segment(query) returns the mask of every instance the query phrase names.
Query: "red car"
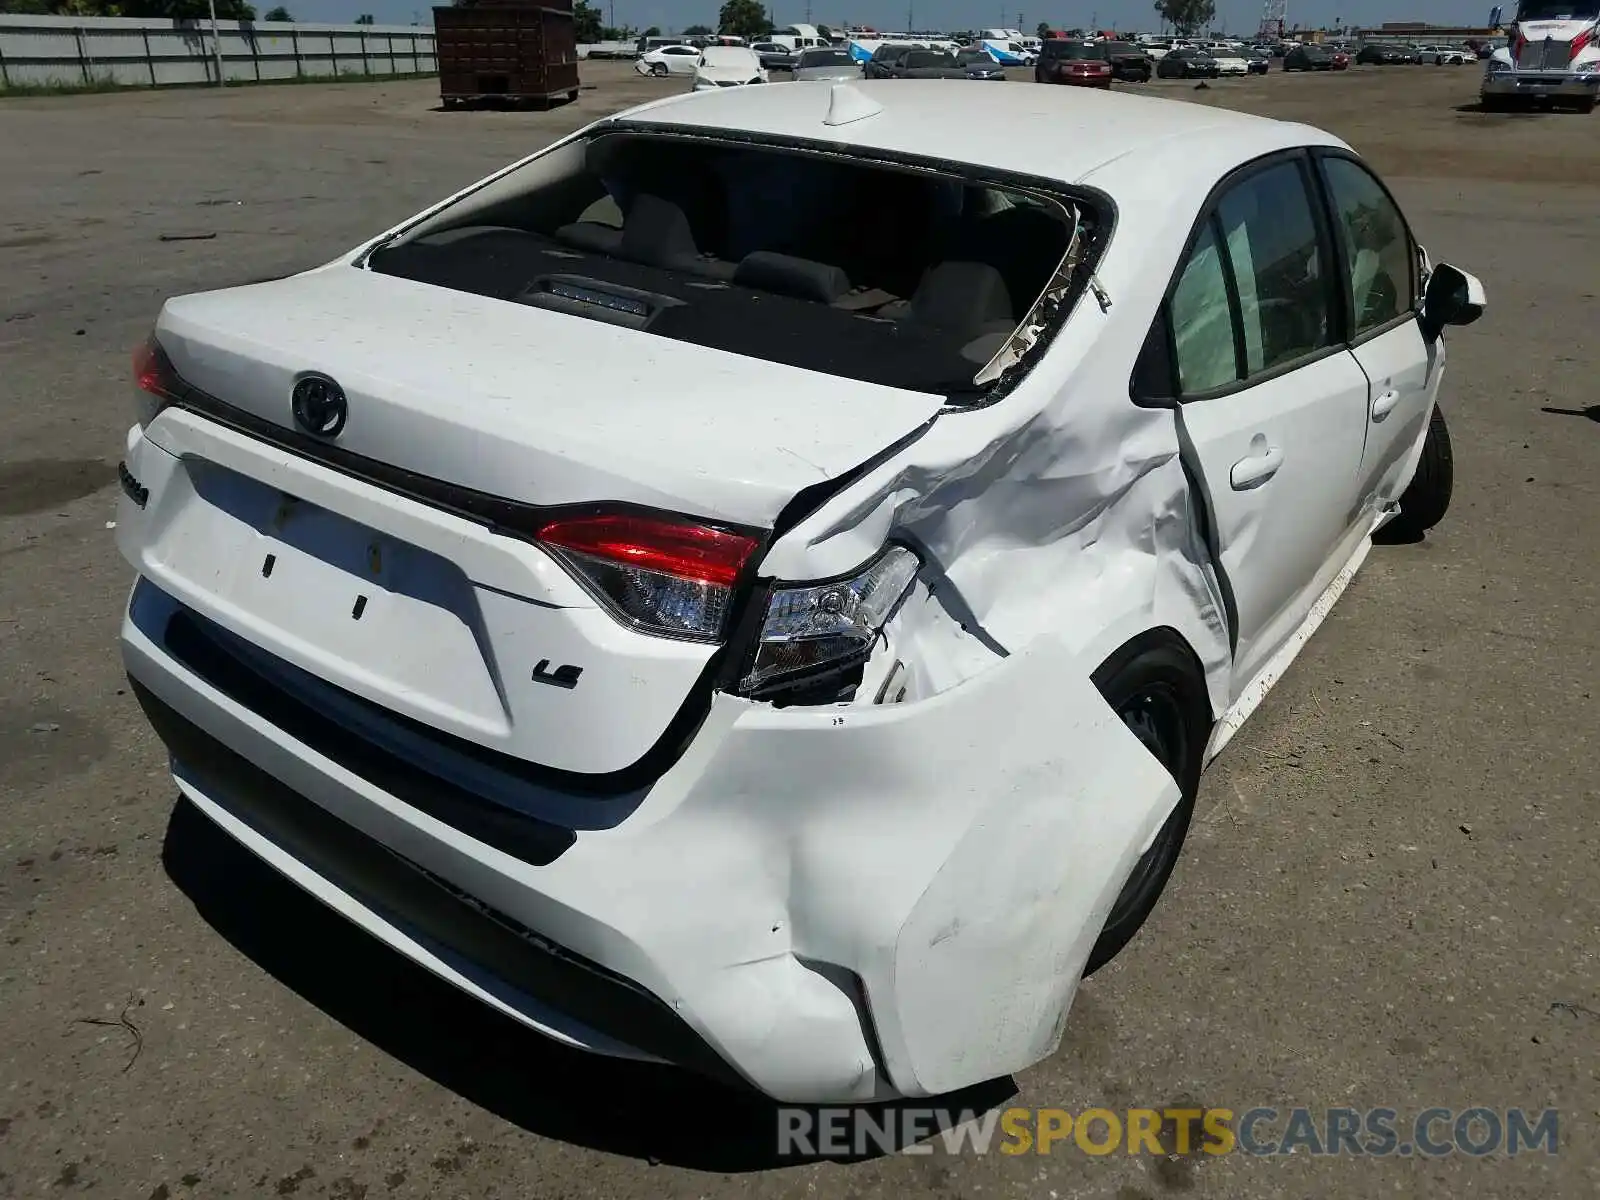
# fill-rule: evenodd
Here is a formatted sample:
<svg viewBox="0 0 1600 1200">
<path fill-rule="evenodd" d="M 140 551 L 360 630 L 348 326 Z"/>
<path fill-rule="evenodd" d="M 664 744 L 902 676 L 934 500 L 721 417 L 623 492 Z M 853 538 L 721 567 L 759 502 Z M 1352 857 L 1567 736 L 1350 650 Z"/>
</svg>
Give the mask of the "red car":
<svg viewBox="0 0 1600 1200">
<path fill-rule="evenodd" d="M 1351 60 L 1347 54 L 1341 51 L 1335 51 L 1331 56 L 1331 69 L 1336 70 L 1345 70 L 1349 68 Z"/>
<path fill-rule="evenodd" d="M 1113 77 L 1113 67 L 1095 44 L 1061 39 L 1051 39 L 1043 42 L 1040 55 L 1035 67 L 1035 82 L 1109 88 Z"/>
</svg>

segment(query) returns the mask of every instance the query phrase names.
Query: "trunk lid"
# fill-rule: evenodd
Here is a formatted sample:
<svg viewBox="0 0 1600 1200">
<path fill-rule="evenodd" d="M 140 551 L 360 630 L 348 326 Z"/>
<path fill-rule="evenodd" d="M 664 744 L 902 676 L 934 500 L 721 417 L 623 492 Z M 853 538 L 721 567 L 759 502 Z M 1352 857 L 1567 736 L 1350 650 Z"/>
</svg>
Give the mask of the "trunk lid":
<svg viewBox="0 0 1600 1200">
<path fill-rule="evenodd" d="M 348 398 L 349 419 L 334 443 L 338 448 L 460 486 L 535 505 L 620 501 L 767 528 L 797 491 L 845 473 L 924 424 L 941 406 L 942 398 L 773 364 L 598 322 L 337 264 L 283 280 L 169 300 L 156 332 L 179 374 L 194 387 L 285 429 L 295 430 L 290 398 L 297 376 L 312 371 L 336 380 Z"/>
<path fill-rule="evenodd" d="M 486 527 L 177 406 L 165 408 L 130 445 L 127 466 L 148 503 L 122 502 L 118 542 L 141 575 L 217 634 L 210 652 L 259 677 L 258 695 L 286 694 L 390 756 L 500 803 L 571 823 L 579 819 L 519 776 L 518 763 L 554 769 L 575 783 L 610 791 L 665 767 L 709 692 L 706 672 L 718 645 L 646 634 L 608 612 L 560 561 L 535 542 Z M 928 421 L 940 398 L 802 371 L 608 325 L 336 265 L 290 279 L 169 301 L 156 332 L 175 369 L 189 384 L 259 419 L 292 431 L 292 384 L 306 370 L 336 379 L 348 397 L 349 417 L 333 446 L 459 486 L 534 505 L 629 501 L 694 517 L 768 528 L 796 492 L 850 470 Z"/>
</svg>

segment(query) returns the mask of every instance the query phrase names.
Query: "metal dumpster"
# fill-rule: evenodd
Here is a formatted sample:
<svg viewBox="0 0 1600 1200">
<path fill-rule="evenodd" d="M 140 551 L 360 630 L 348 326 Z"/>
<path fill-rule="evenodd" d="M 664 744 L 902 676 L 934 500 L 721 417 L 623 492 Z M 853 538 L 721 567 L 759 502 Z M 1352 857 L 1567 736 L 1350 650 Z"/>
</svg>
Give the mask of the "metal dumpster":
<svg viewBox="0 0 1600 1200">
<path fill-rule="evenodd" d="M 575 23 L 570 0 L 544 0 L 538 4 L 522 0 L 484 0 L 466 5 L 433 8 L 441 98 L 446 108 L 484 100 L 548 103 L 558 98 L 576 100 L 579 86 Z"/>
</svg>

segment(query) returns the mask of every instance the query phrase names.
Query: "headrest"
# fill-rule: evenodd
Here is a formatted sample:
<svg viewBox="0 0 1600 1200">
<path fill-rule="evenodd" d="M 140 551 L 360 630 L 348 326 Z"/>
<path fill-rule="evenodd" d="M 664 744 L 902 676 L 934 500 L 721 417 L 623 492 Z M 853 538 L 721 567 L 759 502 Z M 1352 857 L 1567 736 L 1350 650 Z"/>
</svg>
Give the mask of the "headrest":
<svg viewBox="0 0 1600 1200">
<path fill-rule="evenodd" d="M 983 263 L 959 261 L 948 261 L 934 266 L 923 278 L 911 300 L 911 317 L 920 323 L 961 331 L 977 331 L 984 325 L 1013 320 L 1011 299 L 1003 277 L 995 267 Z"/>
<path fill-rule="evenodd" d="M 687 216 L 679 206 L 652 194 L 639 193 L 629 207 L 623 226 L 620 251 L 622 256 L 644 265 L 669 266 L 697 256 L 698 251 Z"/>
<path fill-rule="evenodd" d="M 756 251 L 747 255 L 739 262 L 732 280 L 737 285 L 827 304 L 831 303 L 850 290 L 850 281 L 844 271 L 837 266 L 769 251 Z"/>
</svg>

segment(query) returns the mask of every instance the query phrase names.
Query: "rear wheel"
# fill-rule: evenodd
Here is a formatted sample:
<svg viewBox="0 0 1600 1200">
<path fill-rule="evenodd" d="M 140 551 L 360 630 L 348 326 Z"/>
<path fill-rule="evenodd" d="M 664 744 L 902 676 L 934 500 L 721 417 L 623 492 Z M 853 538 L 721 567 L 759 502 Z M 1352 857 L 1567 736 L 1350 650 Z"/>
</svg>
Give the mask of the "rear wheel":
<svg viewBox="0 0 1600 1200">
<path fill-rule="evenodd" d="M 1182 792 L 1179 801 L 1149 848 L 1136 862 L 1113 905 L 1083 971 L 1086 977 L 1107 963 L 1129 943 L 1152 912 L 1178 860 L 1193 812 L 1210 725 L 1204 680 L 1189 653 L 1168 641 L 1121 650 L 1095 673 L 1094 682 L 1109 705 L 1174 778 Z"/>
<path fill-rule="evenodd" d="M 1446 422 L 1441 410 L 1436 405 L 1431 418 L 1423 449 L 1415 474 L 1400 498 L 1400 514 L 1383 527 L 1379 535 L 1386 541 L 1415 541 L 1440 522 L 1448 510 L 1453 490 L 1453 458 L 1451 442 Z"/>
<path fill-rule="evenodd" d="M 668 69 L 665 64 L 657 63 L 651 65 L 650 74 L 654 77 L 665 77 L 668 73 Z"/>
</svg>

